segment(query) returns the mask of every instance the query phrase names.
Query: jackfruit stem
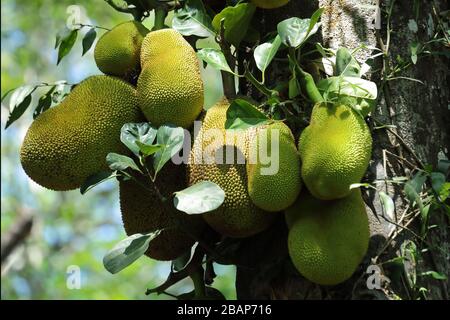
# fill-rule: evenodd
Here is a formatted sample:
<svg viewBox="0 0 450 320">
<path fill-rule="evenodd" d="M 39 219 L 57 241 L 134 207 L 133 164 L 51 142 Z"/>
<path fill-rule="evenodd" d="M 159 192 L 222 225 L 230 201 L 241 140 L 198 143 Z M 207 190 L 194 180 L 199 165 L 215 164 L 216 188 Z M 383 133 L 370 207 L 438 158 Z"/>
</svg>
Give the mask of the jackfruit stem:
<svg viewBox="0 0 450 320">
<path fill-rule="evenodd" d="M 165 27 L 165 19 L 167 16 L 167 12 L 165 8 L 161 6 L 159 6 L 154 9 L 155 14 L 155 18 L 153 30 L 154 31 L 162 29 L 166 28 Z"/>
<path fill-rule="evenodd" d="M 249 69 L 247 69 L 244 74 L 244 77 L 257 89 L 263 94 L 267 96 L 267 97 L 271 97 L 276 91 L 272 90 L 269 89 L 255 78 L 252 73 L 247 70 Z"/>
</svg>

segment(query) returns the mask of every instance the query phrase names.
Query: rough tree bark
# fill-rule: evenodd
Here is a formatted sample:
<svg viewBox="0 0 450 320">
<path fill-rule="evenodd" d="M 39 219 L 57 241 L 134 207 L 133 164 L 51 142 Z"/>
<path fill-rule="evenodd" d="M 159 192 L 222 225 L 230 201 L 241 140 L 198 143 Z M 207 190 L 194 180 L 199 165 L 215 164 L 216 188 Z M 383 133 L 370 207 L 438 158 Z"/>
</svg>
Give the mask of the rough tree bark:
<svg viewBox="0 0 450 320">
<path fill-rule="evenodd" d="M 411 232 L 403 230 L 387 220 L 403 223 L 402 217 L 408 205 L 401 189 L 385 184 L 379 184 L 378 189 L 385 192 L 395 199 L 395 217 L 385 217 L 377 191 L 365 191 L 365 199 L 370 220 L 371 238 L 369 250 L 363 262 L 353 277 L 344 283 L 334 287 L 322 287 L 311 283 L 300 276 L 289 261 L 286 242 L 287 231 L 282 218 L 274 228 L 246 240 L 240 249 L 236 283 L 238 298 L 243 299 L 393 299 L 396 293 L 405 298 L 410 294 L 402 288 L 392 288 L 387 277 L 382 277 L 382 290 L 369 290 L 366 285 L 368 265 L 385 261 L 395 256 L 403 242 L 415 238 Z M 401 79 L 388 82 L 379 93 L 379 101 L 370 123 L 374 126 L 374 118 L 379 123 L 396 125 L 391 129 L 373 130 L 374 145 L 372 159 L 365 181 L 409 175 L 412 170 L 425 164 L 437 165 L 438 157 L 448 157 L 450 142 L 450 120 L 448 106 L 450 91 L 447 61 L 439 56 L 429 56 L 422 59 L 414 66 L 404 71 L 400 76 L 418 79 L 424 83 Z M 320 6 L 326 8 L 322 17 L 322 41 L 324 45 L 333 48 L 344 46 L 350 49 L 358 48 L 362 42 L 368 47 L 386 47 L 386 20 L 383 14 L 381 27 L 378 31 L 374 26 L 376 0 L 318 0 L 305 5 L 303 1 L 292 1 L 289 5 L 278 10 L 269 12 L 259 11 L 261 23 L 265 32 L 275 29 L 278 22 L 293 15 L 307 17 Z M 389 68 L 389 61 L 395 61 L 397 55 L 408 57 L 410 44 L 416 36 L 420 40 L 428 39 L 427 30 L 433 17 L 433 3 L 440 12 L 444 10 L 445 1 L 420 1 L 420 13 L 417 22 L 420 31 L 413 33 L 408 27 L 408 21 L 416 18 L 411 0 L 396 0 L 392 7 L 390 47 L 384 62 L 384 68 Z M 428 299 L 449 299 L 450 259 L 449 219 L 443 214 L 431 216 L 431 223 L 441 226 L 432 230 L 428 239 L 430 246 L 438 246 L 442 250 L 428 250 L 416 267 L 418 271 L 435 270 L 447 276 L 447 280 L 421 279 L 421 284 L 429 290 Z M 356 56 L 360 62 L 365 62 L 374 52 L 369 49 L 362 49 Z M 372 70 L 383 69 L 383 57 L 379 56 Z M 374 72 L 371 79 L 381 84 L 381 72 Z M 393 0 L 380 3 L 384 11 L 390 7 Z M 417 230 L 417 221 L 413 221 L 409 227 Z M 399 235 L 388 242 L 389 237 L 400 231 Z"/>
</svg>

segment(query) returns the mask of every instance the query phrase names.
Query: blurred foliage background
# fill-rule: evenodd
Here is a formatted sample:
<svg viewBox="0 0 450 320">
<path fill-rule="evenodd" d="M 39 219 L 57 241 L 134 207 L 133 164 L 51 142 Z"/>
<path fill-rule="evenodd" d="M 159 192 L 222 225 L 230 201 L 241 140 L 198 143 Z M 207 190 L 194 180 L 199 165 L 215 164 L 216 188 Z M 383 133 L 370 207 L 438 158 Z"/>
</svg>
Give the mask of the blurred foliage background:
<svg viewBox="0 0 450 320">
<path fill-rule="evenodd" d="M 20 165 L 19 154 L 20 146 L 27 129 L 32 121 L 32 107 L 8 129 L 4 130 L 9 111 L 7 98 L 2 104 L 1 113 L 1 227 L 2 237 L 12 229 L 21 216 L 31 214 L 33 218 L 33 228 L 26 241 L 9 256 L 1 271 L 1 299 L 172 299 L 168 296 L 144 296 L 146 288 L 153 287 L 163 282 L 170 270 L 170 262 L 157 262 L 144 257 L 117 275 L 111 275 L 103 268 L 102 257 L 117 242 L 125 237 L 121 222 L 118 200 L 118 187 L 116 182 L 105 183 L 82 196 L 78 190 L 67 192 L 55 192 L 44 189 L 28 179 Z M 93 59 L 93 48 L 82 58 L 81 37 L 88 29 L 83 30 L 70 54 L 56 67 L 57 53 L 53 48 L 56 34 L 65 27 L 69 6 L 78 5 L 82 10 L 82 23 L 110 28 L 123 21 L 130 20 L 131 16 L 116 12 L 101 0 L 92 1 L 44 0 L 23 1 L 3 0 L 1 4 L 1 92 L 2 96 L 10 89 L 26 84 L 66 80 L 70 83 L 76 83 L 93 74 L 100 74 Z M 229 299 L 235 299 L 235 267 L 216 265 L 217 277 L 213 286 L 221 291 Z M 220 74 L 208 68 L 202 72 L 206 88 L 205 108 L 210 106 L 222 96 Z M 67 285 L 68 267 L 75 265 L 81 269 L 81 289 L 69 289 Z M 192 281 L 186 280 L 167 290 L 174 295 L 192 290 Z M 33 106 L 46 89 L 45 88 L 33 95 Z M 152 26 L 151 17 L 144 24 L 148 27 Z M 98 38 L 104 31 L 98 30 Z"/>
</svg>

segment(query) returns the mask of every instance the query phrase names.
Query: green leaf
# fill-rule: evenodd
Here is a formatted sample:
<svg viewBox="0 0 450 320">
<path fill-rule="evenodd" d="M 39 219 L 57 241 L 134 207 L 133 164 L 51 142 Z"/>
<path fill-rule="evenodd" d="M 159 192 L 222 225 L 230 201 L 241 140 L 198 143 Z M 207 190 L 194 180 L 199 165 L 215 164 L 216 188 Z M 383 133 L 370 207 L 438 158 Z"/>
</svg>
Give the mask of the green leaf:
<svg viewBox="0 0 450 320">
<path fill-rule="evenodd" d="M 205 37 L 214 36 L 215 33 L 211 24 L 211 20 L 208 15 L 201 0 L 188 0 L 182 8 L 175 11 L 174 17 L 172 21 L 172 28 L 176 30 L 180 33 L 185 36 L 190 36 L 194 35 L 200 37 Z"/>
<path fill-rule="evenodd" d="M 85 35 L 83 38 L 82 43 L 83 52 L 82 50 L 82 56 L 91 48 L 96 38 L 97 33 L 96 32 L 95 28 L 91 28 Z"/>
<path fill-rule="evenodd" d="M 414 176 L 410 182 L 411 184 L 414 188 L 417 193 L 420 193 L 422 190 L 424 183 L 426 182 L 427 176 L 424 172 L 418 172 L 418 173 L 414 175 Z"/>
<path fill-rule="evenodd" d="M 158 144 L 154 145 L 150 145 L 144 144 L 138 141 L 136 141 L 136 145 L 137 144 L 139 148 L 141 153 L 146 157 L 151 155 L 155 153 L 160 150 L 163 146 L 162 146 Z"/>
<path fill-rule="evenodd" d="M 386 193 L 382 192 L 379 192 L 380 199 L 384 209 L 386 216 L 390 219 L 391 219 L 396 216 L 394 214 L 395 207 L 394 203 L 391 197 L 389 197 Z"/>
<path fill-rule="evenodd" d="M 360 113 L 364 117 L 368 115 L 372 110 L 375 104 L 378 93 L 376 83 L 356 77 L 338 76 L 340 77 L 332 77 L 319 81 L 317 88 L 326 101 L 330 101 L 335 103 L 344 104 L 350 106 Z"/>
<path fill-rule="evenodd" d="M 111 170 L 123 171 L 129 168 L 141 172 L 141 171 L 134 161 L 134 160 L 126 156 L 115 153 L 109 153 L 106 158 L 106 161 L 108 165 Z"/>
<path fill-rule="evenodd" d="M 428 271 L 420 273 L 420 276 L 431 276 L 433 278 L 437 280 L 447 280 L 447 277 L 444 275 L 435 271 Z"/>
<path fill-rule="evenodd" d="M 44 112 L 51 107 L 52 103 L 52 94 L 57 86 L 52 86 L 45 94 L 40 97 L 38 104 L 33 113 L 33 119 L 34 119 L 43 112 Z"/>
<path fill-rule="evenodd" d="M 221 206 L 225 198 L 225 192 L 215 183 L 208 181 L 202 181 L 181 191 L 175 192 L 174 205 L 177 209 L 188 214 L 203 214 L 214 210 Z"/>
<path fill-rule="evenodd" d="M 446 182 L 442 187 L 440 193 L 439 192 L 439 197 L 442 202 L 446 201 L 446 199 L 450 197 L 450 182 Z"/>
<path fill-rule="evenodd" d="M 447 175 L 449 173 L 450 165 L 450 161 L 446 159 L 440 159 L 438 162 L 437 169 L 438 171 L 444 173 L 442 174 Z"/>
<path fill-rule="evenodd" d="M 157 134 L 157 143 L 162 146 L 161 149 L 156 152 L 154 156 L 153 167 L 156 175 L 169 160 L 182 149 L 184 140 L 184 129 L 180 127 L 175 127 L 168 125 L 163 125 L 158 129 Z"/>
<path fill-rule="evenodd" d="M 222 51 L 217 49 L 211 48 L 205 48 L 198 51 L 197 54 L 199 58 L 208 64 L 212 67 L 216 69 L 225 71 L 234 74 L 234 73 L 229 66 L 224 55 Z"/>
<path fill-rule="evenodd" d="M 336 54 L 336 75 L 339 76 L 339 75 L 353 77 L 360 77 L 361 69 L 359 64 L 347 48 L 339 48 Z"/>
<path fill-rule="evenodd" d="M 320 24 L 318 24 L 320 18 L 325 9 L 324 7 L 320 7 L 314 12 L 310 19 L 310 24 L 308 30 L 308 34 L 312 35 L 312 34 L 316 33 L 318 29 L 320 26 Z"/>
<path fill-rule="evenodd" d="M 122 126 L 121 131 L 120 139 L 122 143 L 126 145 L 129 150 L 133 152 L 137 156 L 139 156 L 140 148 L 137 144 L 137 142 L 147 145 L 152 145 L 156 137 L 157 133 L 157 129 L 153 128 L 150 123 L 128 123 Z"/>
<path fill-rule="evenodd" d="M 254 51 L 254 58 L 257 66 L 260 71 L 264 73 L 267 67 L 268 67 L 278 51 L 281 45 L 281 39 L 278 34 L 271 42 L 264 43 L 256 47 Z"/>
<path fill-rule="evenodd" d="M 430 175 L 432 186 L 433 190 L 438 194 L 440 194 L 442 187 L 443 187 L 446 180 L 446 178 L 444 174 L 440 172 L 432 172 Z"/>
<path fill-rule="evenodd" d="M 103 263 L 106 270 L 113 274 L 117 273 L 130 265 L 139 258 L 144 255 L 148 248 L 151 241 L 159 235 L 161 231 L 159 230 L 154 232 L 146 234 L 134 234 L 119 242 L 112 250 L 107 253 L 103 259 Z"/>
<path fill-rule="evenodd" d="M 240 129 L 244 130 L 250 127 L 267 123 L 270 119 L 266 115 L 260 111 L 252 104 L 244 100 L 240 99 L 235 99 L 231 104 L 228 109 L 226 114 L 227 118 L 225 125 L 225 129 Z"/>
<path fill-rule="evenodd" d="M 400 248 L 401 256 L 405 258 L 404 269 L 405 274 L 410 287 L 413 288 L 416 284 L 416 268 L 418 256 L 417 247 L 414 242 L 410 240 L 406 240 L 401 244 Z"/>
<path fill-rule="evenodd" d="M 83 183 L 80 188 L 80 193 L 83 195 L 88 191 L 90 190 L 101 183 L 118 176 L 118 173 L 114 171 L 114 172 L 107 171 L 103 171 L 94 174 L 88 177 Z"/>
<path fill-rule="evenodd" d="M 307 39 L 317 32 L 320 25 L 318 21 L 324 9 L 320 7 L 313 15 L 310 19 L 302 19 L 295 17 L 287 19 L 279 23 L 277 27 L 278 33 L 281 37 L 282 43 L 289 47 L 299 48 Z"/>
<path fill-rule="evenodd" d="M 420 46 L 420 44 L 416 41 L 415 41 L 410 44 L 411 60 L 414 63 L 412 64 L 416 64 L 418 59 L 418 53 Z"/>
<path fill-rule="evenodd" d="M 70 52 L 74 45 L 78 35 L 78 29 L 73 29 L 75 30 L 70 30 L 66 35 L 61 38 L 59 45 L 58 55 L 57 64 L 58 65 L 63 58 Z"/>
<path fill-rule="evenodd" d="M 243 40 L 247 33 L 251 20 L 256 9 L 255 5 L 248 3 L 240 3 L 233 7 L 229 6 L 224 9 L 213 18 L 212 24 L 216 32 L 220 32 L 221 25 L 221 21 L 223 21 L 225 40 L 236 47 L 238 47 L 241 41 Z"/>
<path fill-rule="evenodd" d="M 9 105 L 10 113 L 7 121 L 5 127 L 6 130 L 10 125 L 21 117 L 29 106 L 32 100 L 32 93 L 36 90 L 36 86 L 32 85 L 26 85 L 16 89 L 12 94 L 9 101 Z"/>
</svg>

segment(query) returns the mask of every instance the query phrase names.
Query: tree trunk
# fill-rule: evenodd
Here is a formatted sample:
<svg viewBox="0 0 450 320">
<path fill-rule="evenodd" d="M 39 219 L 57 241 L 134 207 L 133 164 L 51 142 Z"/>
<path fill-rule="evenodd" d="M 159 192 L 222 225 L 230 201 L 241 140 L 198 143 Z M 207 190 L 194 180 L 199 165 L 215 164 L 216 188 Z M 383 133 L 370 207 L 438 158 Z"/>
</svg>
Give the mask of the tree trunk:
<svg viewBox="0 0 450 320">
<path fill-rule="evenodd" d="M 450 119 L 448 105 L 450 90 L 446 58 L 435 55 L 428 55 L 396 76 L 401 77 L 390 81 L 380 75 L 389 71 L 399 55 L 406 60 L 410 59 L 410 44 L 414 41 L 424 42 L 428 40 L 436 12 L 444 11 L 444 1 L 417 1 L 421 6 L 417 12 L 411 0 L 382 1 L 381 29 L 376 29 L 376 0 L 320 0 L 306 6 L 303 1 L 291 1 L 289 5 L 275 11 L 260 11 L 262 25 L 266 31 L 275 29 L 277 22 L 294 15 L 308 17 L 319 7 L 326 7 L 322 17 L 322 41 L 324 46 L 336 49 L 341 46 L 354 49 L 362 45 L 389 50 L 386 55 L 376 58 L 372 70 L 382 70 L 382 72 L 373 72 L 372 79 L 379 85 L 379 102 L 369 121 L 372 126 L 374 145 L 371 163 L 364 181 L 370 182 L 400 176 L 410 176 L 412 171 L 426 164 L 436 165 L 439 157 L 448 159 L 450 145 Z M 240 250 L 236 282 L 238 299 L 373 299 L 416 298 L 402 273 L 400 281 L 404 286 L 398 286 L 393 280 L 394 274 L 387 271 L 382 263 L 398 255 L 402 244 L 411 240 L 418 244 L 419 249 L 424 247 L 414 234 L 419 233 L 419 218 L 405 217 L 409 206 L 401 187 L 394 187 L 390 184 L 377 184 L 378 191 L 383 191 L 392 197 L 395 203 L 395 216 L 387 217 L 384 212 L 377 192 L 363 190 L 370 222 L 371 238 L 368 252 L 363 262 L 350 280 L 333 287 L 320 287 L 304 279 L 295 269 L 289 259 L 286 242 L 287 230 L 282 216 L 274 227 L 245 241 Z M 449 221 L 445 214 L 435 213 L 430 218 L 430 224 L 438 225 L 428 234 L 426 243 L 429 250 L 422 254 L 419 261 L 404 265 L 417 274 L 426 271 L 433 270 L 447 276 L 447 280 L 436 280 L 431 277 L 418 277 L 416 288 L 422 286 L 428 289 L 427 299 L 449 299 L 450 253 Z M 368 278 L 367 267 L 372 264 L 377 265 L 381 271 L 381 288 L 369 289 L 367 285 Z M 361 64 L 378 51 L 363 48 L 355 55 Z M 390 44 L 387 49 L 387 12 L 392 4 Z M 410 20 L 417 20 L 418 32 L 409 26 Z M 396 127 L 374 129 L 381 124 L 388 124 Z M 419 79 L 421 83 L 410 79 Z M 407 223 L 408 230 L 403 228 Z"/>
</svg>

